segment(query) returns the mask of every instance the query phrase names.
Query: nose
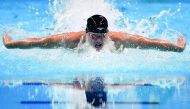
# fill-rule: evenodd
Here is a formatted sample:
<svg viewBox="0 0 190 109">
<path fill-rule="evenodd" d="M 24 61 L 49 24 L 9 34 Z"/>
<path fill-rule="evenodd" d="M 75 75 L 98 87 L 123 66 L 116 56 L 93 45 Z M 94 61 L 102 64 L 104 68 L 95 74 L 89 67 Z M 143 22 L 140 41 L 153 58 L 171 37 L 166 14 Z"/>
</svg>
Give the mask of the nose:
<svg viewBox="0 0 190 109">
<path fill-rule="evenodd" d="M 96 41 L 97 42 L 102 42 L 102 39 L 101 38 L 97 38 Z"/>
</svg>

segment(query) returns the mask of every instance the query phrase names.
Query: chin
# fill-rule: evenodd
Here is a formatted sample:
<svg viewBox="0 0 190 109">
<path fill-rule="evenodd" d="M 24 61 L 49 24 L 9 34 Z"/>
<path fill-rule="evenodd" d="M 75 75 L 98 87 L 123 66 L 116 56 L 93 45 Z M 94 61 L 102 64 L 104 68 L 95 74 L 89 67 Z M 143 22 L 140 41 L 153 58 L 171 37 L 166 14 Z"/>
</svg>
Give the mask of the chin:
<svg viewBox="0 0 190 109">
<path fill-rule="evenodd" d="M 96 49 L 96 51 L 100 51 L 102 49 Z"/>
<path fill-rule="evenodd" d="M 102 48 L 103 47 L 97 48 L 95 46 L 96 51 L 100 51 Z"/>
</svg>

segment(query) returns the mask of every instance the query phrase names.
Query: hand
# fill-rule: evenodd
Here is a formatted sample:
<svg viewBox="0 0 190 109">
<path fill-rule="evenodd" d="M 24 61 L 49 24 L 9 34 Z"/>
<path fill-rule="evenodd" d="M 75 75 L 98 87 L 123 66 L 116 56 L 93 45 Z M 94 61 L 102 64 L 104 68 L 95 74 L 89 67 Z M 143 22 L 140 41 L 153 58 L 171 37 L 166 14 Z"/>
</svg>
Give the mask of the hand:
<svg viewBox="0 0 190 109">
<path fill-rule="evenodd" d="M 12 39 L 11 36 L 10 36 L 5 32 L 3 37 L 3 41 L 4 45 L 6 45 L 11 42 Z"/>
<path fill-rule="evenodd" d="M 180 40 L 180 38 L 177 38 L 177 44 L 180 48 L 184 49 L 186 46 L 186 41 L 184 36 L 182 36 Z"/>
</svg>

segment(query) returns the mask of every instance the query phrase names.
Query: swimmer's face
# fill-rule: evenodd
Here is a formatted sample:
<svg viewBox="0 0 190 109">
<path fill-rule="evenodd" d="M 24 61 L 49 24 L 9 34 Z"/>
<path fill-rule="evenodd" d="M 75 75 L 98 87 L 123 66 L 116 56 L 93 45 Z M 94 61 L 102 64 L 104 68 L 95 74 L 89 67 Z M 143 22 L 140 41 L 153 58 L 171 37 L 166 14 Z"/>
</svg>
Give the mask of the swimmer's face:
<svg viewBox="0 0 190 109">
<path fill-rule="evenodd" d="M 92 46 L 98 51 L 102 48 L 104 44 L 105 36 L 106 33 L 98 33 L 88 32 L 89 36 L 89 41 Z"/>
</svg>

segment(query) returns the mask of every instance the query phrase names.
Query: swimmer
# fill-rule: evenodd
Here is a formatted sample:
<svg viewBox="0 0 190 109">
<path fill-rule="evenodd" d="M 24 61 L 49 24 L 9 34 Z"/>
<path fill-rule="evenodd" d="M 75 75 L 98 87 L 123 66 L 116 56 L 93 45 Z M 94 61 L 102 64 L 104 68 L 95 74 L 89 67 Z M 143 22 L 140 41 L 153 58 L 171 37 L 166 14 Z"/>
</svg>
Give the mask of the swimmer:
<svg viewBox="0 0 190 109">
<path fill-rule="evenodd" d="M 6 32 L 3 37 L 3 42 L 6 48 L 19 48 L 23 49 L 36 47 L 43 48 L 55 48 L 59 47 L 76 48 L 80 42 L 81 38 L 84 37 L 82 43 L 88 42 L 96 51 L 100 51 L 104 46 L 105 44 L 105 40 L 109 38 L 110 39 L 116 44 L 114 44 L 117 50 L 121 46 L 123 46 L 123 48 L 129 48 L 150 49 L 157 49 L 162 51 L 166 51 L 181 52 L 185 49 L 186 43 L 185 37 L 183 35 L 182 37 L 177 39 L 177 44 L 174 44 L 168 41 L 164 40 L 156 39 L 152 39 L 138 35 L 134 34 L 130 34 L 125 32 L 113 32 L 108 30 L 108 22 L 106 18 L 104 16 L 100 15 L 93 15 L 87 19 L 87 24 L 86 29 L 85 31 L 73 32 L 69 32 L 60 34 L 52 35 L 40 38 L 28 38 L 16 41 L 12 41 L 12 38 Z"/>
</svg>

